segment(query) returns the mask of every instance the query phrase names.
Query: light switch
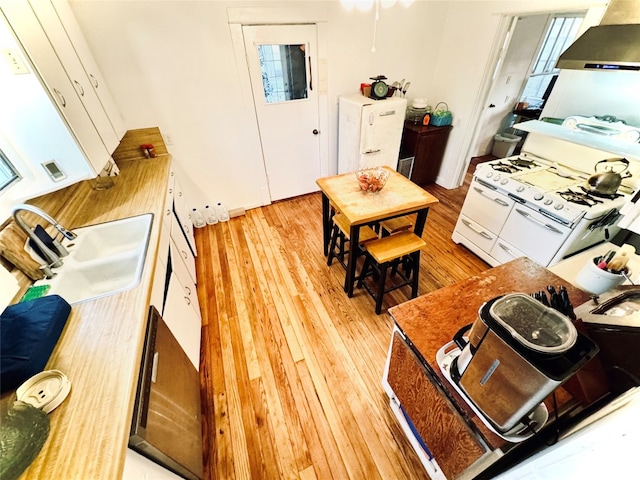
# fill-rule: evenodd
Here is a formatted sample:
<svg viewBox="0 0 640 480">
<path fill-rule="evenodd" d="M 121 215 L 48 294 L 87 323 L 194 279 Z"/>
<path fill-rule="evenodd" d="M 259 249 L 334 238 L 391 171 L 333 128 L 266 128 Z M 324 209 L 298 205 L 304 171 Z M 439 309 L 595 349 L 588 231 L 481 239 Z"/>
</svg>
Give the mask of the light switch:
<svg viewBox="0 0 640 480">
<path fill-rule="evenodd" d="M 15 74 L 26 74 L 30 73 L 29 70 L 19 54 L 15 49 L 4 48 L 2 51 L 2 55 L 5 59 L 11 70 Z"/>
</svg>

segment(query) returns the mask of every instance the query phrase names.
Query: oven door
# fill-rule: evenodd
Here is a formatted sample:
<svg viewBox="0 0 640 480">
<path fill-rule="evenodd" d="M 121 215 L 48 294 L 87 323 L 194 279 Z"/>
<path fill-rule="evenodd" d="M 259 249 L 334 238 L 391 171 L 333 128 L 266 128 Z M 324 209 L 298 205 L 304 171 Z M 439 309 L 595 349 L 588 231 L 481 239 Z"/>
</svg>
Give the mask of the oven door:
<svg viewBox="0 0 640 480">
<path fill-rule="evenodd" d="M 538 212 L 522 205 L 516 205 L 511 212 L 500 233 L 500 237 L 521 252 L 543 266 L 547 266 L 572 232 L 570 228 L 561 224 Z"/>
</svg>

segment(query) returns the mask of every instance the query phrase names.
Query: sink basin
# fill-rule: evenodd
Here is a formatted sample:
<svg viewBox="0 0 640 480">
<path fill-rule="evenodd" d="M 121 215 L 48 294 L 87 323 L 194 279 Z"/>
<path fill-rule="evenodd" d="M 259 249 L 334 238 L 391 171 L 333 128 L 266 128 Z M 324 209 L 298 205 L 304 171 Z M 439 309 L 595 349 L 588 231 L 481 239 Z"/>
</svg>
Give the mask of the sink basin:
<svg viewBox="0 0 640 480">
<path fill-rule="evenodd" d="M 153 215 L 147 214 L 75 229 L 77 236 L 76 240 L 63 242 L 70 254 L 62 259 L 64 263 L 61 267 L 52 269 L 56 274 L 53 278 L 37 281 L 34 285 L 49 285 L 48 295 L 57 294 L 71 304 L 92 300 L 128 290 L 136 286 L 140 280 L 147 250 Z"/>
</svg>

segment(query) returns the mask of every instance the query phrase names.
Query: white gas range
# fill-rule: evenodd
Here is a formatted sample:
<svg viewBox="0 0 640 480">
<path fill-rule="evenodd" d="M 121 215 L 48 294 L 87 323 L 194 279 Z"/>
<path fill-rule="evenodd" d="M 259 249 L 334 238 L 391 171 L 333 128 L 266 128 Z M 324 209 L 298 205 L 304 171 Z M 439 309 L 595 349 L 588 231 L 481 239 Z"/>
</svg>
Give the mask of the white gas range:
<svg viewBox="0 0 640 480">
<path fill-rule="evenodd" d="M 596 196 L 585 188 L 588 174 L 563 167 L 556 162 L 541 158 L 528 153 L 478 164 L 452 238 L 457 243 L 462 243 L 492 266 L 501 264 L 521 256 L 527 256 L 544 266 L 549 266 L 584 249 L 612 238 L 618 231 L 619 209 L 630 199 L 629 195 L 621 192 L 611 196 Z"/>
</svg>

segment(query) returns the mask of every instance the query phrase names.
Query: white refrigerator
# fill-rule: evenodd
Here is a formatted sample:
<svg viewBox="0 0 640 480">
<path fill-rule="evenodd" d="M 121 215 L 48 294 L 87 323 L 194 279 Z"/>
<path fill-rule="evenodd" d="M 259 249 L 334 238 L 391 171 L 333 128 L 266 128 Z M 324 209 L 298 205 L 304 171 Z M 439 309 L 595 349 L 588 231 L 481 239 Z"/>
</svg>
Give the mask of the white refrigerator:
<svg viewBox="0 0 640 480">
<path fill-rule="evenodd" d="M 406 98 L 392 97 L 380 100 L 374 100 L 358 94 L 339 97 L 339 132 L 338 173 L 350 172 L 362 167 L 387 166 L 397 169 L 401 141 L 407 103 Z"/>
</svg>

